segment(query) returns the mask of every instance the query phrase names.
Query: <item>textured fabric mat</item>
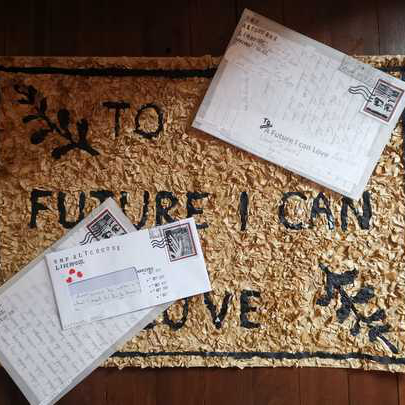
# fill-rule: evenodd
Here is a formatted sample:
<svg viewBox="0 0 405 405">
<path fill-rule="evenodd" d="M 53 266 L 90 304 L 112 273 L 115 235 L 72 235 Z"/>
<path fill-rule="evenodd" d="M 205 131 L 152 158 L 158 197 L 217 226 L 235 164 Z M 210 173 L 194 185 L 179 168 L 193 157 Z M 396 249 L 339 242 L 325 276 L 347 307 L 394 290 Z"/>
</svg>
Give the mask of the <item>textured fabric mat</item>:
<svg viewBox="0 0 405 405">
<path fill-rule="evenodd" d="M 354 202 L 196 130 L 190 129 L 191 119 L 213 76 L 217 60 L 206 57 L 169 59 L 97 58 L 0 58 L 0 278 L 4 282 L 56 240 L 108 196 L 115 197 L 138 229 L 193 215 L 200 226 L 200 236 L 213 288 L 212 293 L 178 302 L 106 362 L 106 366 L 326 366 L 405 371 L 404 180 L 402 123 L 398 124 L 361 200 Z M 367 57 L 362 59 L 404 79 L 404 57 Z"/>
</svg>

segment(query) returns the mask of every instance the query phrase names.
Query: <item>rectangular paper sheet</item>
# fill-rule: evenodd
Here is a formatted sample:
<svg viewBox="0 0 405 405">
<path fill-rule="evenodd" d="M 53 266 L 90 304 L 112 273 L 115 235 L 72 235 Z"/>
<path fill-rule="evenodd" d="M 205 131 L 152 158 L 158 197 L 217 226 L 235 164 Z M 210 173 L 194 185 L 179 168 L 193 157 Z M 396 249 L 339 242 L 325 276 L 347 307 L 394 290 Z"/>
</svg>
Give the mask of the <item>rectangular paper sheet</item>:
<svg viewBox="0 0 405 405">
<path fill-rule="evenodd" d="M 108 199 L 62 238 L 29 264 L 0 288 L 0 362 L 22 391 L 30 403 L 44 405 L 53 404 L 89 374 L 129 339 L 138 333 L 170 304 L 163 305 L 92 323 L 68 330 L 62 330 L 51 281 L 45 259 L 45 254 L 79 245 L 84 246 L 88 242 L 134 232 L 135 228 L 112 199 Z"/>
<path fill-rule="evenodd" d="M 405 106 L 405 83 L 398 79 L 250 11 L 245 10 L 195 118 L 193 126 L 256 155 L 354 199 L 360 198 L 376 164 Z"/>
<path fill-rule="evenodd" d="M 64 329 L 146 308 L 210 291 L 211 288 L 194 219 L 190 218 L 146 230 L 124 235 L 94 243 L 47 254 L 46 259 L 52 282 L 62 324 Z M 101 212 L 98 221 L 104 221 L 105 212 Z M 119 223 L 113 225 L 119 230 Z"/>
</svg>

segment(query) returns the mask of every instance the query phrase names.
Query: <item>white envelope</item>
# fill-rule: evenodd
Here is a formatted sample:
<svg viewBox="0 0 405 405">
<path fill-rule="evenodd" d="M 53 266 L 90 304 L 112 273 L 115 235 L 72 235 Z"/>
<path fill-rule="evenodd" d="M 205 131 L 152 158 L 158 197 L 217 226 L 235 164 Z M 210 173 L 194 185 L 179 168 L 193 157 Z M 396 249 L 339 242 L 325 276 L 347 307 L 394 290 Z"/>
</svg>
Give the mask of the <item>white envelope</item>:
<svg viewBox="0 0 405 405">
<path fill-rule="evenodd" d="M 167 304 L 88 324 L 73 329 L 65 330 L 61 328 L 51 282 L 43 253 L 30 263 L 0 288 L 0 362 L 32 405 L 50 405 L 56 402 L 89 374 L 129 339 L 133 337 L 167 308 Z M 63 237 L 49 248 L 45 253 L 67 248 L 76 245 L 84 245 L 92 239 L 111 237 L 125 233 L 136 232 L 135 228 L 115 202 L 110 197 Z M 109 220 L 96 230 L 90 226 L 102 212 L 108 213 Z M 116 223 L 120 224 L 121 228 L 115 228 Z M 89 226 L 94 233 L 89 233 Z"/>
<path fill-rule="evenodd" d="M 195 118 L 193 126 L 234 145 L 354 199 L 360 198 L 371 174 L 405 106 L 405 82 L 361 62 L 327 46 L 304 36 L 249 10 L 245 10 Z"/>
<path fill-rule="evenodd" d="M 120 236 L 102 241 L 47 254 L 46 258 L 59 311 L 62 327 L 66 329 L 86 323 L 108 318 L 210 291 L 211 288 L 194 219 L 190 218 L 154 228 Z M 107 213 L 103 212 L 88 225 L 89 232 L 93 234 L 110 219 Z M 116 220 L 112 225 L 118 229 L 122 226 Z"/>
</svg>

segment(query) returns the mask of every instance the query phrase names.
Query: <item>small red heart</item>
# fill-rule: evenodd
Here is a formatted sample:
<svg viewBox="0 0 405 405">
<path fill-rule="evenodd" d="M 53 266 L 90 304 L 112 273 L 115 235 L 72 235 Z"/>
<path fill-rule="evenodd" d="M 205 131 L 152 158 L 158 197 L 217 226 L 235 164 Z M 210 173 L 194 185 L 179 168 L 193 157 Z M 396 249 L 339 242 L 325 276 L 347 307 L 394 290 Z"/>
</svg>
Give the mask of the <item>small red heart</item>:
<svg viewBox="0 0 405 405">
<path fill-rule="evenodd" d="M 66 279 L 67 283 L 71 283 L 72 282 L 72 278 L 70 277 L 69 277 Z"/>
<path fill-rule="evenodd" d="M 80 279 L 83 275 L 83 273 L 79 271 L 78 273 L 77 271 L 77 275 Z"/>
<path fill-rule="evenodd" d="M 69 274 L 72 275 L 75 273 L 75 269 L 73 268 L 69 270 Z"/>
</svg>

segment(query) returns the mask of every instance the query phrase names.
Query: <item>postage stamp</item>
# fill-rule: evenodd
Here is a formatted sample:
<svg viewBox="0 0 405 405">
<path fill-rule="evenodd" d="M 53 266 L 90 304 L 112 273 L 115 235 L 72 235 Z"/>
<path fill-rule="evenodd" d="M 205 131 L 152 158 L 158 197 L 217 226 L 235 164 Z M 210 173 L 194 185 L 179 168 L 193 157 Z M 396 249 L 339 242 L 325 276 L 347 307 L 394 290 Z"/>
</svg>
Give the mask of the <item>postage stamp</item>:
<svg viewBox="0 0 405 405">
<path fill-rule="evenodd" d="M 163 229 L 163 233 L 166 247 L 168 255 L 170 261 L 175 261 L 189 257 L 197 255 L 195 244 L 189 223 L 176 225 L 168 228 Z"/>
<path fill-rule="evenodd" d="M 85 238 L 79 243 L 82 245 L 89 243 L 95 240 L 106 239 L 110 238 L 114 235 L 123 235 L 127 233 L 123 227 L 107 208 L 91 222 L 87 226 L 88 231 L 85 236 Z"/>
<path fill-rule="evenodd" d="M 386 123 L 388 123 L 394 113 L 399 102 L 403 95 L 404 91 L 401 89 L 381 79 L 379 79 L 373 90 L 371 97 L 365 102 L 364 106 L 362 111 L 367 114 L 372 116 Z"/>
</svg>

